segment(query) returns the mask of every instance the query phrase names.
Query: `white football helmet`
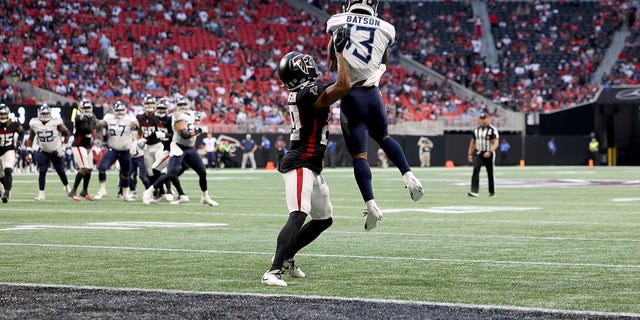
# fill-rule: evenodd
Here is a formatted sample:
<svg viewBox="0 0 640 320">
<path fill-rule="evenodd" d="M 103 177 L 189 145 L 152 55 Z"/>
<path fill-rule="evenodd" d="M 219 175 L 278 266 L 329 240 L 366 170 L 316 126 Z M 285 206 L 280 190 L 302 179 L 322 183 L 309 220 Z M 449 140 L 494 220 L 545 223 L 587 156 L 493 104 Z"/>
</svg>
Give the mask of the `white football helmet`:
<svg viewBox="0 0 640 320">
<path fill-rule="evenodd" d="M 124 117 L 126 113 L 126 109 L 127 109 L 125 105 L 122 101 L 116 101 L 113 108 L 113 111 L 117 119 L 118 118 L 122 118 Z"/>
<path fill-rule="evenodd" d="M 190 111 L 190 102 L 186 97 L 182 96 L 177 99 L 176 106 L 177 111 L 183 112 L 187 112 Z"/>
<path fill-rule="evenodd" d="M 4 104 L 0 104 L 0 123 L 6 123 L 9 119 L 10 110 L 8 106 L 7 106 L 3 103 Z"/>
<path fill-rule="evenodd" d="M 80 104 L 80 113 L 86 115 L 91 115 L 93 112 L 93 106 L 91 102 L 87 99 L 83 99 Z"/>
<path fill-rule="evenodd" d="M 148 94 L 142 99 L 143 103 L 144 111 L 150 113 L 154 113 L 156 108 L 156 100 L 152 95 Z"/>
<path fill-rule="evenodd" d="M 343 12 L 363 13 L 367 13 L 373 16 L 377 16 L 377 12 L 378 0 L 344 0 L 343 7 Z"/>
<path fill-rule="evenodd" d="M 167 116 L 168 114 L 169 104 L 169 100 L 166 98 L 161 98 L 157 101 L 156 105 L 156 109 L 155 114 L 159 117 L 163 118 Z"/>
<path fill-rule="evenodd" d="M 38 119 L 42 122 L 44 123 L 50 121 L 51 119 L 51 112 L 50 107 L 46 104 L 44 104 L 38 108 Z"/>
</svg>

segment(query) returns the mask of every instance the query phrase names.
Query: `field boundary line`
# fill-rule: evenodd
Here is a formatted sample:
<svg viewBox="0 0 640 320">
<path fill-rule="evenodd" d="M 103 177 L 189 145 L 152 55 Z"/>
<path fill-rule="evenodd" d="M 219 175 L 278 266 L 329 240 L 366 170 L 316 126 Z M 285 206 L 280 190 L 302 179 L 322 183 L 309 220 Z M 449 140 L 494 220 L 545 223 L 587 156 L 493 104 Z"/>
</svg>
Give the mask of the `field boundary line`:
<svg viewBox="0 0 640 320">
<path fill-rule="evenodd" d="M 507 261 L 480 259 L 456 259 L 434 258 L 399 257 L 379 256 L 365 256 L 334 254 L 298 254 L 298 256 L 329 258 L 365 259 L 378 260 L 405 261 L 441 262 L 448 263 L 468 263 L 485 264 L 508 265 L 539 265 L 559 267 L 598 268 L 625 269 L 640 269 L 640 265 L 615 265 L 609 264 L 575 263 L 544 262 L 534 261 Z M 128 246 L 97 246 L 56 244 L 12 243 L 2 242 L 0 246 L 29 247 L 81 249 L 100 249 L 113 250 L 136 251 L 175 252 L 194 253 L 217 254 L 232 254 L 273 255 L 273 252 L 258 252 L 240 251 L 218 250 L 191 249 L 169 248 L 130 247 Z"/>
</svg>

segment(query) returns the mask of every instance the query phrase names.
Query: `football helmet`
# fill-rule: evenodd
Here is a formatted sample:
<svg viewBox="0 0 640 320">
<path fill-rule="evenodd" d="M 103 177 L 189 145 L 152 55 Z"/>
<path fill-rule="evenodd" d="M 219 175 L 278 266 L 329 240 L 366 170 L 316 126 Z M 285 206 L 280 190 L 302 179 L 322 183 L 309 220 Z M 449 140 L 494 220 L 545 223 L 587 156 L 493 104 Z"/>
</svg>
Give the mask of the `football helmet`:
<svg viewBox="0 0 640 320">
<path fill-rule="evenodd" d="M 121 118 L 124 117 L 127 108 L 126 108 L 125 104 L 121 101 L 116 101 L 114 105 L 113 110 L 114 113 L 117 118 Z"/>
<path fill-rule="evenodd" d="M 363 13 L 367 13 L 373 16 L 377 16 L 377 12 L 378 0 L 344 0 L 343 5 L 343 11 L 346 12 Z"/>
<path fill-rule="evenodd" d="M 314 81 L 318 76 L 317 65 L 313 58 L 309 55 L 298 52 L 290 52 L 281 58 L 278 67 L 278 74 L 282 84 L 289 90 L 294 92 L 310 81 Z"/>
<path fill-rule="evenodd" d="M 93 112 L 93 107 L 92 102 L 87 99 L 83 99 L 80 104 L 80 110 L 81 114 L 87 115 L 91 115 Z"/>
<path fill-rule="evenodd" d="M 190 110 L 190 102 L 186 97 L 182 96 L 177 99 L 176 106 L 177 110 L 181 112 L 186 112 Z"/>
<path fill-rule="evenodd" d="M 156 104 L 156 99 L 152 95 L 148 94 L 142 99 L 143 103 L 144 111 L 147 112 L 151 113 L 155 112 Z"/>
<path fill-rule="evenodd" d="M 4 104 L 0 104 L 0 123 L 6 123 L 9 119 L 10 110 L 9 107 Z"/>
<path fill-rule="evenodd" d="M 50 107 L 46 104 L 44 104 L 38 108 L 38 113 L 37 111 L 38 118 L 40 121 L 44 123 L 50 121 L 51 119 L 51 111 Z"/>
<path fill-rule="evenodd" d="M 156 107 L 155 114 L 159 117 L 163 118 L 167 116 L 168 114 L 169 104 L 169 100 L 166 98 L 161 98 L 156 102 Z"/>
</svg>

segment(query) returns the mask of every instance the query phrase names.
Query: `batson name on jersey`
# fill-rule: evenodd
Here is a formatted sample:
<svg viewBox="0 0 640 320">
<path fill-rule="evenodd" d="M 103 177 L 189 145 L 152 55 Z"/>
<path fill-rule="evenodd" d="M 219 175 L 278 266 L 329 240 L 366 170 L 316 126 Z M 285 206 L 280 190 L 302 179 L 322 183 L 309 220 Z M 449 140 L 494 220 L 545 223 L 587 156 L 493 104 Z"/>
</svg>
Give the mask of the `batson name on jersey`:
<svg viewBox="0 0 640 320">
<path fill-rule="evenodd" d="M 377 86 L 381 77 L 386 70 L 386 66 L 382 64 L 383 56 L 387 48 L 393 45 L 396 33 L 394 26 L 385 21 L 375 17 L 364 14 L 350 13 L 341 13 L 332 16 L 327 22 L 327 32 L 332 35 L 334 31 L 344 26 L 347 28 L 347 35 L 349 40 L 343 52 L 343 56 L 350 66 L 352 70 L 352 84 L 365 81 L 361 86 Z"/>
<path fill-rule="evenodd" d="M 61 119 L 52 119 L 44 123 L 36 117 L 33 117 L 29 123 L 29 127 L 35 134 L 34 141 L 35 139 L 38 143 L 40 150 L 49 153 L 58 151 L 62 145 L 62 141 L 58 128 L 59 126 L 63 125 Z"/>
<path fill-rule="evenodd" d="M 78 147 L 84 147 L 88 149 L 92 148 L 93 130 L 95 129 L 97 120 L 95 115 L 93 114 L 88 115 L 84 114 L 76 115 L 75 122 L 75 138 L 71 146 Z"/>
<path fill-rule="evenodd" d="M 328 139 L 328 122 L 330 114 L 330 107 L 317 109 L 313 107 L 318 98 L 332 83 L 327 84 L 317 81 L 318 82 L 308 84 L 296 92 L 290 92 L 288 99 L 288 104 L 292 126 L 292 132 L 290 136 L 291 145 L 290 151 L 286 153 L 278 168 L 279 172 L 284 173 L 296 168 L 305 167 L 317 173 L 322 172 L 322 163 Z"/>
</svg>

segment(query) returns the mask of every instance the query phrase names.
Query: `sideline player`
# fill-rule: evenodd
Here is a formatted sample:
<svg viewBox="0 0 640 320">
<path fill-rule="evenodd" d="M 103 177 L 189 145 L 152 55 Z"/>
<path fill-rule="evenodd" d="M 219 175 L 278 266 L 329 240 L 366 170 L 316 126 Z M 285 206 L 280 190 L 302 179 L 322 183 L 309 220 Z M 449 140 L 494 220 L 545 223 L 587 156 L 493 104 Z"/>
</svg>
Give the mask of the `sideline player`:
<svg viewBox="0 0 640 320">
<path fill-rule="evenodd" d="M 21 124 L 10 119 L 10 108 L 4 104 L 0 104 L 0 170 L 3 175 L 0 179 L 0 181 L 4 189 L 1 197 L 2 203 L 7 203 L 10 197 L 10 193 L 12 186 L 12 174 L 14 166 L 16 162 L 16 151 L 22 144 L 25 132 Z M 15 134 L 17 134 L 17 139 L 13 139 Z"/>
<path fill-rule="evenodd" d="M 31 163 L 35 155 L 39 176 L 38 180 L 39 184 L 38 196 L 33 200 L 40 201 L 44 201 L 46 197 L 45 193 L 46 177 L 50 164 L 52 164 L 62 183 L 66 194 L 70 193 L 70 188 L 64 165 L 66 148 L 70 135 L 69 131 L 60 118 L 52 118 L 50 108 L 47 104 L 43 104 L 38 110 L 37 117 L 32 118 L 29 123 L 29 136 L 26 143 L 27 151 L 27 162 Z M 32 153 L 33 142 L 36 138 L 39 151 Z"/>
<path fill-rule="evenodd" d="M 372 174 L 367 158 L 368 136 L 375 140 L 402 174 L 405 186 L 409 190 L 411 199 L 417 202 L 424 194 L 422 185 L 412 172 L 402 148 L 398 142 L 388 134 L 388 122 L 386 108 L 378 85 L 381 77 L 386 70 L 386 64 L 389 58 L 389 47 L 394 44 L 395 28 L 391 24 L 376 17 L 378 0 L 344 0 L 343 13 L 333 15 L 327 22 L 327 33 L 332 34 L 344 25 L 347 29 L 348 42 L 344 50 L 344 56 L 352 70 L 352 88 L 348 94 L 341 99 L 341 124 L 346 147 L 352 156 L 354 169 L 354 176 L 367 207 L 365 229 L 370 230 L 376 227 L 379 220 L 384 216 L 375 201 L 372 185 Z M 336 58 L 331 40 L 328 46 L 328 62 L 331 70 L 335 72 Z"/>
<path fill-rule="evenodd" d="M 104 119 L 97 122 L 97 128 L 106 128 L 106 140 L 108 149 L 101 161 L 99 165 L 99 181 L 100 187 L 94 198 L 100 199 L 107 195 L 106 186 L 106 181 L 107 177 L 106 172 L 117 160 L 119 164 L 119 175 L 120 173 L 119 185 L 122 189 L 122 194 L 123 200 L 130 202 L 135 200 L 130 196 L 129 185 L 129 172 L 131 160 L 130 150 L 132 145 L 133 136 L 132 133 L 138 126 L 138 122 L 132 117 L 126 115 L 127 108 L 122 101 L 115 101 L 113 108 L 113 112 L 105 115 Z"/>
<path fill-rule="evenodd" d="M 183 172 L 183 167 L 185 164 L 196 172 L 199 177 L 199 184 L 201 191 L 201 203 L 212 206 L 218 206 L 218 203 L 210 198 L 208 191 L 208 187 L 206 177 L 206 171 L 201 157 L 195 148 L 196 136 L 202 132 L 202 128 L 196 125 L 196 117 L 194 116 L 187 98 L 182 97 L 177 100 L 176 112 L 172 115 L 172 125 L 173 135 L 170 147 L 170 156 L 167 169 L 167 173 L 161 176 L 147 189 L 143 193 L 143 202 L 147 204 L 151 203 L 155 190 L 159 188 L 165 181 L 173 179 Z"/>
<path fill-rule="evenodd" d="M 94 163 L 93 162 L 92 144 L 95 133 L 97 119 L 93 112 L 93 105 L 89 100 L 83 99 L 80 104 L 80 109 L 74 120 L 74 139 L 72 145 L 74 160 L 78 169 L 73 186 L 68 195 L 72 199 L 76 201 L 80 201 L 82 197 L 90 201 L 94 200 L 92 196 L 88 194 L 88 188 Z M 77 190 L 81 182 L 83 183 L 82 190 L 78 196 Z"/>
<path fill-rule="evenodd" d="M 290 52 L 281 59 L 278 66 L 278 73 L 281 81 L 289 91 L 288 105 L 292 120 L 291 147 L 280 163 L 278 169 L 282 175 L 285 183 L 285 193 L 289 216 L 287 221 L 278 235 L 275 255 L 271 267 L 262 277 L 261 283 L 276 286 L 288 286 L 282 278 L 283 269 L 287 270 L 291 276 L 299 278 L 306 277 L 303 271 L 295 264 L 294 257 L 296 253 L 316 239 L 321 233 L 332 225 L 332 206 L 328 187 L 321 174 L 328 137 L 328 121 L 330 117 L 330 106 L 348 92 L 351 86 L 351 74 L 350 69 L 342 54 L 346 41 L 345 29 L 340 29 L 336 34 L 335 48 L 338 58 L 338 73 L 336 83 L 326 84 L 316 80 L 318 76 L 316 63 L 311 56 L 298 52 Z M 310 221 L 304 225 L 307 215 L 311 217 Z"/>
</svg>

